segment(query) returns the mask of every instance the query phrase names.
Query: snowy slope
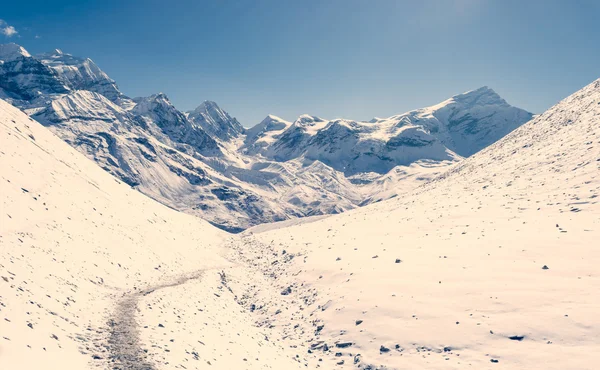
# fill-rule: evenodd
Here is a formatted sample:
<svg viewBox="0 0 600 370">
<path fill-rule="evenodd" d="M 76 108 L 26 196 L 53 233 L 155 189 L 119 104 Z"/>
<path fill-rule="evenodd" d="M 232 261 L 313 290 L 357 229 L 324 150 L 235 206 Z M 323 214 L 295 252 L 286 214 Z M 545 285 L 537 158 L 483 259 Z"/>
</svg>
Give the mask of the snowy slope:
<svg viewBox="0 0 600 370">
<path fill-rule="evenodd" d="M 257 308 L 258 321 L 267 320 L 270 326 L 287 331 L 288 340 L 323 359 L 323 368 L 458 369 L 596 369 L 600 358 L 600 300 L 599 251 L 600 218 L 600 80 L 597 80 L 484 150 L 463 161 L 438 178 L 404 196 L 334 216 L 257 227 L 244 233 L 243 239 L 234 243 L 239 260 L 251 261 L 276 279 L 270 279 L 284 295 L 266 297 L 263 290 L 247 285 L 240 276 L 233 289 L 245 289 Z M 282 254 L 294 256 L 288 263 L 274 263 Z M 279 315 L 273 313 L 285 306 Z"/>
<path fill-rule="evenodd" d="M 64 369 L 265 369 L 300 368 L 297 351 L 268 340 L 271 333 L 256 327 L 249 313 L 240 309 L 233 294 L 223 285 L 225 271 L 236 270 L 236 266 L 222 257 L 222 243 L 228 235 L 200 219 L 172 210 L 146 197 L 108 174 L 19 110 L 0 100 L 0 302 L 0 369 L 12 370 L 57 368 Z"/>
</svg>

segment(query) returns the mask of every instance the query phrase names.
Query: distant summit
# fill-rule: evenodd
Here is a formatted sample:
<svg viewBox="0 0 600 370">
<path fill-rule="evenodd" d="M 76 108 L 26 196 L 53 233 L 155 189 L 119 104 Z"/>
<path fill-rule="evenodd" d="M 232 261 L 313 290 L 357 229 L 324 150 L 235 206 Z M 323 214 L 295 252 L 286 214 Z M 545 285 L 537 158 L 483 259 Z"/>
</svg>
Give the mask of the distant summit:
<svg viewBox="0 0 600 370">
<path fill-rule="evenodd" d="M 223 142 L 227 142 L 241 135 L 244 131 L 243 127 L 236 118 L 231 117 L 228 113 L 223 110 L 213 101 L 206 100 L 195 109 L 187 114 L 190 121 L 204 129 L 214 139 Z"/>
<path fill-rule="evenodd" d="M 0 61 L 7 62 L 23 57 L 31 57 L 31 55 L 21 46 L 17 44 L 13 43 L 6 44 L 0 44 Z"/>
</svg>

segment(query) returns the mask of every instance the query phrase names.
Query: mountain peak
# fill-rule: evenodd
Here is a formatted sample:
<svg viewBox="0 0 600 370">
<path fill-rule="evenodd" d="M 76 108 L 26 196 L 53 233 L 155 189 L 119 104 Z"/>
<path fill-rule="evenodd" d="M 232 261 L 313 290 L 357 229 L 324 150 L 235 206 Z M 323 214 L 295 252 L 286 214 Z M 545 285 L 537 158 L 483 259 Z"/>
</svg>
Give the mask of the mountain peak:
<svg viewBox="0 0 600 370">
<path fill-rule="evenodd" d="M 295 123 L 303 124 L 307 123 L 316 122 L 323 122 L 326 121 L 321 118 L 316 116 L 312 116 L 308 114 L 302 114 L 296 119 Z"/>
<path fill-rule="evenodd" d="M 21 46 L 17 44 L 13 43 L 6 44 L 0 44 L 0 60 L 6 62 L 11 61 L 17 59 L 21 57 L 31 57 L 31 55 Z"/>
<path fill-rule="evenodd" d="M 160 92 L 146 97 L 137 97 L 132 100 L 136 103 L 136 109 L 141 111 L 150 109 L 150 107 L 158 105 L 172 105 L 165 93 Z"/>
<path fill-rule="evenodd" d="M 236 118 L 230 116 L 228 113 L 218 106 L 216 102 L 208 100 L 204 100 L 197 108 L 190 112 L 188 118 L 194 123 L 201 127 L 213 138 L 223 141 L 227 141 L 241 134 L 245 130 Z"/>
<path fill-rule="evenodd" d="M 169 101 L 169 100 L 166 94 L 162 92 L 161 92 L 154 94 L 149 97 L 149 99 L 154 100 L 162 100 Z"/>
<path fill-rule="evenodd" d="M 268 114 L 261 122 L 261 124 L 266 123 L 264 124 L 271 122 L 288 122 L 283 119 L 279 117 L 272 114 Z"/>
<path fill-rule="evenodd" d="M 487 86 L 483 86 L 477 89 L 468 91 L 464 93 L 453 96 L 450 100 L 457 102 L 465 103 L 471 105 L 475 104 L 482 105 L 504 105 L 508 103 L 491 88 Z"/>
<path fill-rule="evenodd" d="M 220 108 L 216 102 L 209 100 L 205 100 L 195 109 L 196 111 L 200 110 L 219 109 L 221 109 Z"/>
</svg>

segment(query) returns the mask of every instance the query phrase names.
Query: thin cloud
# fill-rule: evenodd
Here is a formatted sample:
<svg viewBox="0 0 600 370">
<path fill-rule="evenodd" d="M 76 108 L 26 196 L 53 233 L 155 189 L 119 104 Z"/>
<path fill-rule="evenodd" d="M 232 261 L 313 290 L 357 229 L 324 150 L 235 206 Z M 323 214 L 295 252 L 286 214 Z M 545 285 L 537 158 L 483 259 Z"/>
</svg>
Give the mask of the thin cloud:
<svg viewBox="0 0 600 370">
<path fill-rule="evenodd" d="M 14 27 L 10 25 L 5 21 L 0 19 L 0 33 L 4 34 L 5 36 L 9 38 L 18 34 L 18 32 Z"/>
</svg>

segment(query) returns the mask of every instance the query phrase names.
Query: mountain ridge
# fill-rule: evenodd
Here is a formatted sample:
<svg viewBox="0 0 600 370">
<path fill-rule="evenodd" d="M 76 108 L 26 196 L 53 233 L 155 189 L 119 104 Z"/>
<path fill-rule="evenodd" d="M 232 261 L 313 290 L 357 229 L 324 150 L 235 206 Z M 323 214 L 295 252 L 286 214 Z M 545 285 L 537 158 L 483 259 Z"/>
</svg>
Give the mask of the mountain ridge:
<svg viewBox="0 0 600 370">
<path fill-rule="evenodd" d="M 247 128 L 213 101 L 203 101 L 194 111 L 180 112 L 163 93 L 131 99 L 122 93 L 114 81 L 89 58 L 79 58 L 59 50 L 32 56 L 23 48 L 15 44 L 4 48 L 7 56 L 31 66 L 26 70 L 19 69 L 15 60 L 0 64 L 0 76 L 7 76 L 0 88 L 0 96 L 22 109 L 109 172 L 145 194 L 173 208 L 199 216 L 227 230 L 241 230 L 256 224 L 306 216 L 341 212 L 398 195 L 431 179 L 445 169 L 501 137 L 530 118 L 532 114 L 511 106 L 491 89 L 484 87 L 454 96 L 436 105 L 369 122 L 340 119 L 329 120 L 307 114 L 301 115 L 291 123 L 271 114 L 254 127 Z"/>
</svg>

